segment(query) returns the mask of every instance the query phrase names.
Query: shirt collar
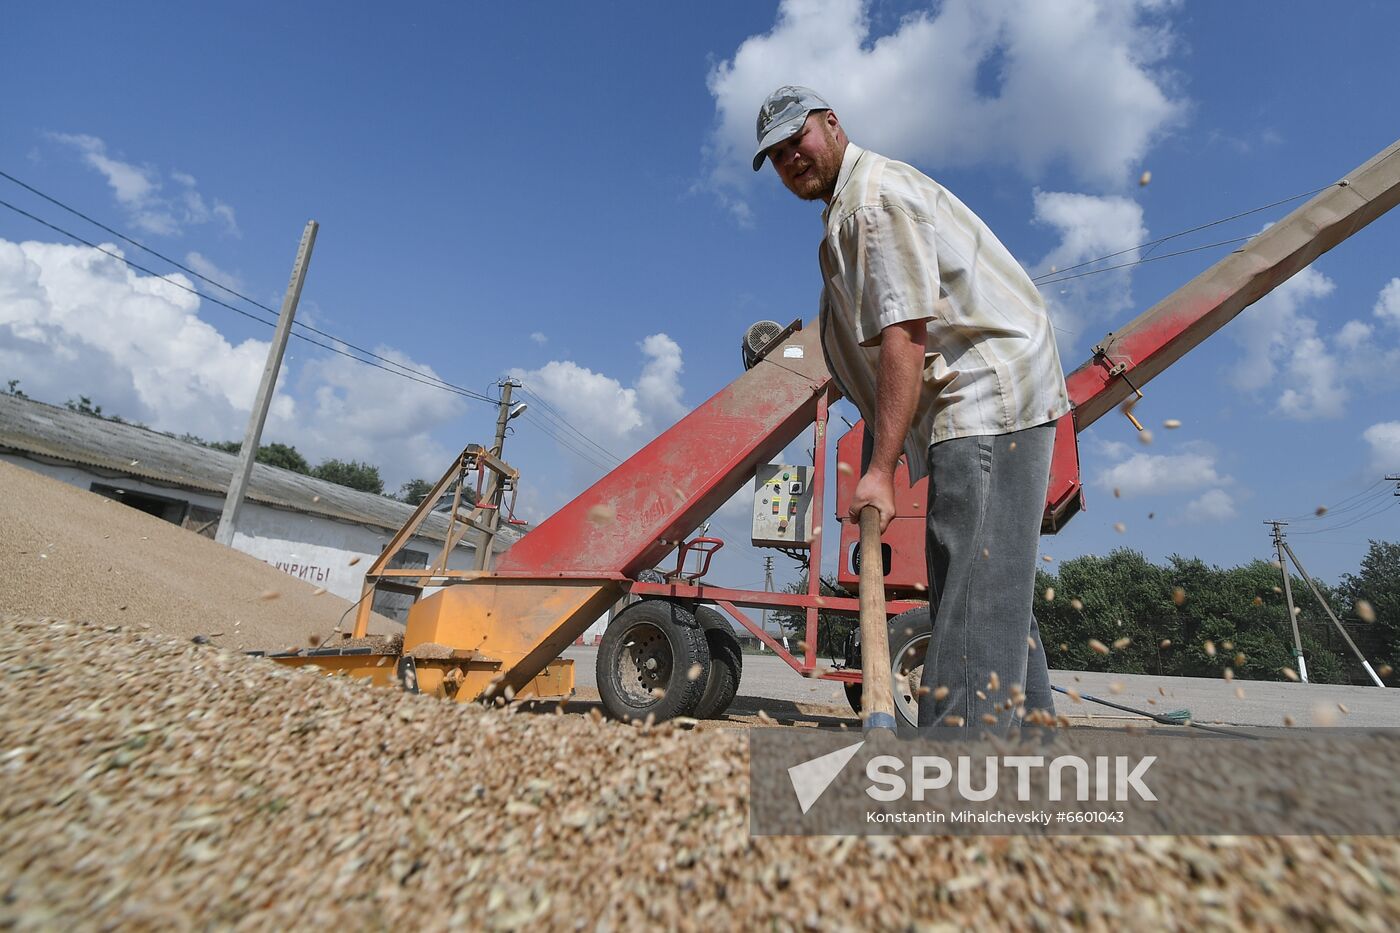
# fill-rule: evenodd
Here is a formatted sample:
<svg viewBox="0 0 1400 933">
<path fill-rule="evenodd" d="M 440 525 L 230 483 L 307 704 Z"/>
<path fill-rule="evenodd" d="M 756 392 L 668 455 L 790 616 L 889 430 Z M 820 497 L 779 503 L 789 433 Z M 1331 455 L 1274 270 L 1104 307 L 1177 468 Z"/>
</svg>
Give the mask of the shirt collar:
<svg viewBox="0 0 1400 933">
<path fill-rule="evenodd" d="M 853 143 L 848 142 L 835 186 L 832 202 L 826 206 L 822 216 L 825 223 L 828 219 L 832 208 L 839 199 L 841 193 L 850 179 L 856 164 L 865 150 Z"/>
</svg>

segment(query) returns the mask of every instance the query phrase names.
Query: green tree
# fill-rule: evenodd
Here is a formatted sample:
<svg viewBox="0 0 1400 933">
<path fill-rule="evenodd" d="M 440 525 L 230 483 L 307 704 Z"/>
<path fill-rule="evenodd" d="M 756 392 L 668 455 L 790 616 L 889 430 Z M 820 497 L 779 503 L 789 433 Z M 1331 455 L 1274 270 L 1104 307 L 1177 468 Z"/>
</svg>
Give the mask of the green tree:
<svg viewBox="0 0 1400 933">
<path fill-rule="evenodd" d="M 13 397 L 24 399 L 28 398 L 27 394 L 18 388 L 20 381 L 19 379 L 10 379 L 7 383 L 8 389 L 7 394 Z"/>
<path fill-rule="evenodd" d="M 80 395 L 77 401 L 69 398 L 65 403 L 66 407 L 70 410 L 78 413 L 98 417 L 102 417 L 102 409 L 100 405 L 93 406 L 90 398 L 86 396 Z"/>
<path fill-rule="evenodd" d="M 402 501 L 417 506 L 433 488 L 433 484 L 424 479 L 414 478 L 402 484 L 397 497 Z"/>
<path fill-rule="evenodd" d="M 1357 575 L 1344 574 L 1338 592 L 1349 616 L 1381 626 L 1386 633 L 1387 662 L 1393 664 L 1400 656 L 1400 543 L 1371 540 L 1366 554 L 1363 558 Z M 1359 605 L 1364 602 L 1369 605 L 1369 610 Z"/>
<path fill-rule="evenodd" d="M 304 475 L 314 475 L 310 464 L 300 452 L 293 446 L 277 443 L 260 445 L 255 460 L 259 463 L 284 469 Z M 241 442 L 236 441 L 208 442 L 206 447 L 237 455 L 241 450 Z"/>
<path fill-rule="evenodd" d="M 303 455 L 292 446 L 279 443 L 272 443 L 260 446 L 256 458 L 257 462 L 289 470 L 309 476 L 312 472 L 310 465 Z"/>
<path fill-rule="evenodd" d="M 347 487 L 375 494 L 383 494 L 384 484 L 377 467 L 369 464 L 356 461 L 343 461 L 336 459 L 328 459 L 315 467 L 310 474 L 314 476 Z"/>
<path fill-rule="evenodd" d="M 1136 551 L 1117 549 L 1105 557 L 1087 556 L 1066 561 L 1055 575 L 1043 570 L 1038 574 L 1035 608 L 1052 668 L 1207 677 L 1224 677 L 1226 670 L 1243 679 L 1284 679 L 1283 668 L 1295 666 L 1288 612 L 1279 583 L 1280 569 L 1264 560 L 1226 570 L 1195 559 L 1173 556 L 1164 567 L 1153 564 Z M 1340 659 L 1313 635 L 1316 626 L 1303 627 L 1302 640 L 1313 680 L 1340 683 L 1345 675 Z M 1302 579 L 1292 582 L 1295 592 L 1305 591 Z"/>
<path fill-rule="evenodd" d="M 852 630 L 859 627 L 858 617 L 827 610 L 818 610 L 817 655 L 833 658 L 841 658 L 844 654 L 846 640 Z M 805 640 L 806 634 L 806 609 L 779 608 L 770 610 L 769 619 L 777 623 L 795 642 Z M 783 587 L 781 592 L 793 594 L 806 593 L 808 588 L 808 573 L 804 568 L 796 581 Z M 820 592 L 822 596 L 846 596 L 850 595 L 832 585 L 825 579 L 821 579 Z"/>
</svg>

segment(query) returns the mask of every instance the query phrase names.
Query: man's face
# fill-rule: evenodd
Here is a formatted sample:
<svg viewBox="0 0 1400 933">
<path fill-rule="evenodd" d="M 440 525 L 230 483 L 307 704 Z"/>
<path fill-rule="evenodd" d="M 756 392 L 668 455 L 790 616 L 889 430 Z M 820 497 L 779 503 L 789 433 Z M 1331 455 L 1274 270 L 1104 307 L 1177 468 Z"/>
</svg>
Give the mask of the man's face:
<svg viewBox="0 0 1400 933">
<path fill-rule="evenodd" d="M 768 156 L 784 185 L 801 199 L 808 200 L 829 200 L 833 193 L 845 150 L 845 137 L 832 111 L 820 111 L 809 114 L 800 131 L 768 150 Z"/>
</svg>

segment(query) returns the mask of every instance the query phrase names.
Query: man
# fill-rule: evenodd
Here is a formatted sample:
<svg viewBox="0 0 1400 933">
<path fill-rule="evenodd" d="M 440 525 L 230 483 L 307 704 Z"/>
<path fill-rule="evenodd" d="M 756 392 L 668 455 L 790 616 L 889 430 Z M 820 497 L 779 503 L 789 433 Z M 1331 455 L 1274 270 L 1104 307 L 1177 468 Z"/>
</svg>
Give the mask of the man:
<svg viewBox="0 0 1400 933">
<path fill-rule="evenodd" d="M 827 364 L 842 391 L 865 418 L 868 456 L 850 507 L 852 521 L 867 504 L 879 509 L 882 532 L 894 516 L 893 476 L 901 453 L 907 458 L 911 483 L 929 474 L 926 550 L 933 631 L 923 673 L 919 726 L 963 726 L 1003 732 L 1019 723 L 1027 710 L 1054 710 L 1045 656 L 1032 611 L 1035 565 L 1056 420 L 1070 410 L 1062 370 L 1043 299 L 1023 269 L 980 219 L 942 186 L 911 167 L 851 144 L 832 107 L 809 88 L 785 85 L 768 96 L 759 113 L 754 171 L 770 160 L 784 185 L 801 199 L 827 202 L 819 256 L 824 282 L 819 325 Z"/>
</svg>

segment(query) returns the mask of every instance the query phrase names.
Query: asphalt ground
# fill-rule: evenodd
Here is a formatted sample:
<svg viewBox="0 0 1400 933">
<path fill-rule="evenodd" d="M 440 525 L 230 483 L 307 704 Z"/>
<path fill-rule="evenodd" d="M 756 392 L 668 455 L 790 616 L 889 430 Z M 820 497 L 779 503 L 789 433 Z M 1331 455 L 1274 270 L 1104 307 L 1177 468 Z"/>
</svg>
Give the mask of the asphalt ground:
<svg viewBox="0 0 1400 933">
<path fill-rule="evenodd" d="M 1296 726 L 1400 727 L 1400 696 L 1388 688 L 1273 682 L 1096 673 L 1051 670 L 1052 684 L 1124 705 L 1159 713 L 1188 708 L 1194 721 L 1204 724 L 1265 727 Z M 803 677 L 774 655 L 744 654 L 741 686 L 728 718 L 735 725 L 755 720 L 760 712 L 777 721 L 809 725 L 856 724 L 857 718 L 848 706 L 841 683 Z M 1079 725 L 1120 725 L 1147 720 L 1082 700 L 1077 703 L 1065 695 L 1056 695 L 1057 710 Z M 574 660 L 577 699 L 582 702 L 597 701 L 596 646 L 572 646 L 562 656 Z"/>
</svg>

